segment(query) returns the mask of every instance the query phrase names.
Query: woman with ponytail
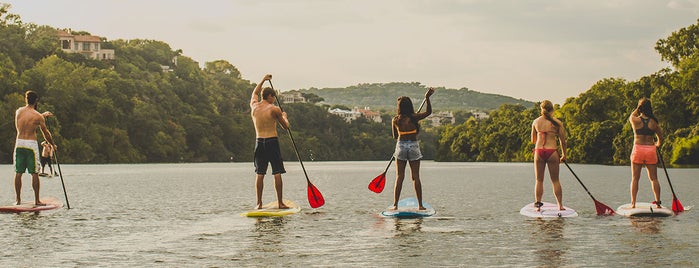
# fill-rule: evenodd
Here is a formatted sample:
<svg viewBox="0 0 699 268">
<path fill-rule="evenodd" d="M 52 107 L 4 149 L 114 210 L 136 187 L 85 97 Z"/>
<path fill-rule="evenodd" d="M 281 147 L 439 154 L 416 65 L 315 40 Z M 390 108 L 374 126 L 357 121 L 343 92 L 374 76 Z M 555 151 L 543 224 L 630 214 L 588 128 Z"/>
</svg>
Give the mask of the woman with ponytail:
<svg viewBox="0 0 699 268">
<path fill-rule="evenodd" d="M 638 190 L 638 184 L 642 167 L 645 165 L 651 183 L 655 201 L 653 202 L 657 208 L 661 208 L 660 195 L 660 187 L 657 176 L 657 164 L 658 160 L 656 151 L 660 146 L 662 138 L 662 132 L 657 119 L 654 115 L 650 100 L 647 98 L 642 98 L 638 103 L 637 107 L 628 118 L 634 132 L 634 143 L 631 155 L 632 179 L 630 187 L 631 199 L 631 208 L 635 208 L 636 198 Z"/>
<path fill-rule="evenodd" d="M 549 174 L 553 187 L 553 191 L 556 198 L 559 210 L 565 210 L 562 201 L 562 190 L 559 178 L 559 168 L 560 162 L 566 160 L 566 152 L 567 146 L 565 132 L 562 121 L 552 116 L 553 110 L 553 104 L 548 100 L 544 100 L 540 105 L 541 111 L 541 115 L 532 122 L 531 140 L 535 145 L 534 153 L 535 175 L 536 180 L 535 187 L 535 206 L 539 211 L 543 203 L 542 204 L 543 188 L 543 183 L 545 175 L 545 170 L 548 165 Z M 559 156 L 558 150 L 557 139 L 560 143 L 561 151 Z"/>
</svg>

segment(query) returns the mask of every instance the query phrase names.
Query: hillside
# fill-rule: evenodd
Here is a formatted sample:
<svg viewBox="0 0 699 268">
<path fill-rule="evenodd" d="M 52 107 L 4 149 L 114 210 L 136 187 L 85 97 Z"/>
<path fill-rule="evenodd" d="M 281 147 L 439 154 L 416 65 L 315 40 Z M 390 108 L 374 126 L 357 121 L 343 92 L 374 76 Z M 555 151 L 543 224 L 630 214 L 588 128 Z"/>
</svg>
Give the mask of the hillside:
<svg viewBox="0 0 699 268">
<path fill-rule="evenodd" d="M 314 88 L 298 90 L 306 94 L 311 93 L 319 96 L 324 99 L 323 103 L 334 105 L 343 105 L 349 107 L 369 107 L 373 110 L 385 110 L 389 111 L 395 109 L 396 103 L 396 99 L 401 96 L 409 96 L 414 102 L 416 107 L 421 102 L 427 87 L 417 82 L 407 83 L 399 83 L 381 83 L 361 84 L 344 88 L 324 88 L 320 89 Z M 466 88 L 456 89 L 449 89 L 443 87 L 436 88 L 436 92 L 432 97 L 432 102 L 435 110 L 460 110 L 469 111 L 473 110 L 482 111 L 490 111 L 496 109 L 504 104 L 519 104 L 525 107 L 530 107 L 535 104 L 533 102 L 501 95 L 484 93 L 470 90 Z"/>
</svg>

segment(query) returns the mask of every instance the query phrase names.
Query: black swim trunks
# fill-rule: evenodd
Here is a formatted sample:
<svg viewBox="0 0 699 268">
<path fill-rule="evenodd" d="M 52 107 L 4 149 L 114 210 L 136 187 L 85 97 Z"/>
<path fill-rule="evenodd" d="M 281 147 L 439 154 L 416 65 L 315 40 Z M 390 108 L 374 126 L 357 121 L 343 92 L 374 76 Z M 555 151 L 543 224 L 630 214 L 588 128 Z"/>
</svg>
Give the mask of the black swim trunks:
<svg viewBox="0 0 699 268">
<path fill-rule="evenodd" d="M 286 173 L 283 163 L 280 150 L 278 139 L 277 137 L 272 137 L 270 138 L 257 138 L 254 154 L 254 160 L 255 170 L 256 174 L 266 174 L 268 166 L 271 162 L 272 170 L 272 174 L 281 174 Z"/>
</svg>

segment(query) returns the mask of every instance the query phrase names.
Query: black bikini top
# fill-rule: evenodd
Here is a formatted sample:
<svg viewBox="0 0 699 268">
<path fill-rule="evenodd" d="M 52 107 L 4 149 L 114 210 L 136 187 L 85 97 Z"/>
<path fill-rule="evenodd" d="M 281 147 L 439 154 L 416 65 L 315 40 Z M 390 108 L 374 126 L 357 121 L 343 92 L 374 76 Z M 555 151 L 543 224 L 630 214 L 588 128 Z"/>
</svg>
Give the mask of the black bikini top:
<svg viewBox="0 0 699 268">
<path fill-rule="evenodd" d="M 635 134 L 638 135 L 652 136 L 655 135 L 655 132 L 648 127 L 648 122 L 651 120 L 642 118 L 641 119 L 643 123 L 643 127 L 635 130 Z"/>
</svg>

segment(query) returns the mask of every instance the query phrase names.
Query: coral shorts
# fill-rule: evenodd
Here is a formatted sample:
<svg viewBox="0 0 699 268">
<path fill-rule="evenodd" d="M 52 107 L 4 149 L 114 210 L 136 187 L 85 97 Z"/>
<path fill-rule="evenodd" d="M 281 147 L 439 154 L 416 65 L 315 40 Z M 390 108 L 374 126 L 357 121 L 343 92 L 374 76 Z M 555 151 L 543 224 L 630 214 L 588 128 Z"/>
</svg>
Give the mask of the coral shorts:
<svg viewBox="0 0 699 268">
<path fill-rule="evenodd" d="M 657 164 L 658 160 L 656 152 L 656 145 L 644 145 L 634 144 L 630 159 L 631 159 L 632 163 L 636 164 L 655 165 Z"/>
</svg>

